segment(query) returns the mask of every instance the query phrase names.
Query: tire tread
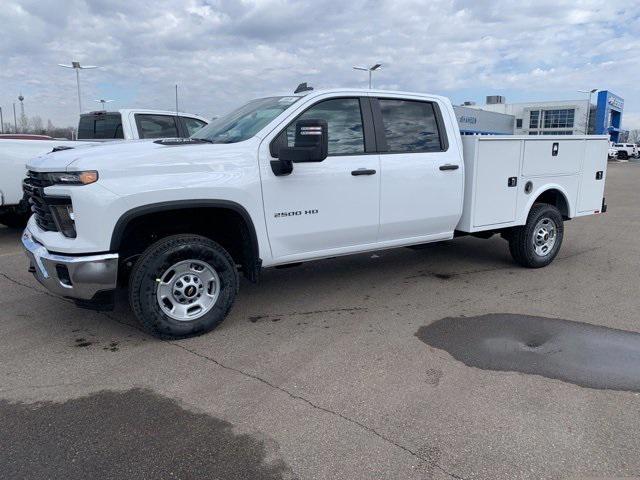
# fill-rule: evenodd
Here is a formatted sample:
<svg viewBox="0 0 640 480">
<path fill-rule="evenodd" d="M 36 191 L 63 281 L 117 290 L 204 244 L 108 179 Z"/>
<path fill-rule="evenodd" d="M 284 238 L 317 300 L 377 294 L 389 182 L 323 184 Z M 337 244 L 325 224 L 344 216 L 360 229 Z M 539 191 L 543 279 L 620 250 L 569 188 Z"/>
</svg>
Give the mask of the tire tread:
<svg viewBox="0 0 640 480">
<path fill-rule="evenodd" d="M 185 338 L 205 333 L 213 329 L 222 322 L 232 307 L 239 288 L 239 274 L 234 261 L 229 253 L 220 245 L 207 237 L 191 234 L 181 234 L 169 236 L 159 240 L 146 249 L 136 262 L 131 272 L 128 293 L 130 305 L 136 317 L 144 328 L 153 335 L 163 339 L 174 339 Z M 197 327 L 189 331 L 173 328 L 156 315 L 151 315 L 145 312 L 143 306 L 144 299 L 143 284 L 144 278 L 152 264 L 157 258 L 186 245 L 193 247 L 199 246 L 213 250 L 224 258 L 231 268 L 233 288 L 229 299 L 224 303 L 222 314 L 218 318 L 203 325 L 199 321 Z M 213 313 L 209 312 L 199 319 L 203 319 Z"/>
</svg>

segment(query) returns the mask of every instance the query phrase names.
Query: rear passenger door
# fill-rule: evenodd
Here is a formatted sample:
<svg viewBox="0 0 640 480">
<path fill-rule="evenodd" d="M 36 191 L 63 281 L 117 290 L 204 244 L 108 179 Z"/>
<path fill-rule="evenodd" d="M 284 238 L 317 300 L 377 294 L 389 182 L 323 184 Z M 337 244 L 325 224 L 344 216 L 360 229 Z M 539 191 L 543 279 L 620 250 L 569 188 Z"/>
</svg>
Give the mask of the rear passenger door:
<svg viewBox="0 0 640 480">
<path fill-rule="evenodd" d="M 462 207 L 463 187 L 461 157 L 456 148 L 450 148 L 443 117 L 438 102 L 403 98 L 374 98 L 371 103 L 376 126 L 376 136 L 380 154 L 381 186 L 379 242 L 398 240 L 425 239 L 447 238 L 451 236 L 459 219 Z"/>
</svg>

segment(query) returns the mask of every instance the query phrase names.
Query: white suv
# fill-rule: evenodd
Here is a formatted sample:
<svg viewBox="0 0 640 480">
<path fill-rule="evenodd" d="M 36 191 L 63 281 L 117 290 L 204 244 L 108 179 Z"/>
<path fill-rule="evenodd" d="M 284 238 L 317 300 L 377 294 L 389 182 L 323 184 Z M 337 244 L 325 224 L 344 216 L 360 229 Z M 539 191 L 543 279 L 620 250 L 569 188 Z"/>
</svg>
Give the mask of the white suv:
<svg viewBox="0 0 640 480">
<path fill-rule="evenodd" d="M 616 143 L 612 146 L 617 152 L 617 158 L 622 159 L 635 158 L 639 158 L 640 154 L 637 145 L 629 143 Z"/>
</svg>

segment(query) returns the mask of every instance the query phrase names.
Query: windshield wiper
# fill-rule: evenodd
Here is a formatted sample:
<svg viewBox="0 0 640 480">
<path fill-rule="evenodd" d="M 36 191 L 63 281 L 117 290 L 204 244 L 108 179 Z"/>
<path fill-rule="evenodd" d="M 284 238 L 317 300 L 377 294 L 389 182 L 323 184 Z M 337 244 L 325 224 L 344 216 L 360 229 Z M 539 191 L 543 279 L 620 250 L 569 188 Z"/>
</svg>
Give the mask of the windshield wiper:
<svg viewBox="0 0 640 480">
<path fill-rule="evenodd" d="M 206 138 L 202 138 L 190 137 L 190 141 L 191 140 L 195 142 L 206 143 L 214 143 L 214 141 Z"/>
</svg>

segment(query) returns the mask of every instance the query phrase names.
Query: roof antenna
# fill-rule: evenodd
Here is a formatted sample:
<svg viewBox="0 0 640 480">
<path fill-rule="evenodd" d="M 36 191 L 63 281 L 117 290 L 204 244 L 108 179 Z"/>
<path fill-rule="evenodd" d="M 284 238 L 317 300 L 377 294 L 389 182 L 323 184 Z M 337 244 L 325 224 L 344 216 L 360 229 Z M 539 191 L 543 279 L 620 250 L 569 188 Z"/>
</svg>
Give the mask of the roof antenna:
<svg viewBox="0 0 640 480">
<path fill-rule="evenodd" d="M 295 94 L 300 93 L 307 91 L 312 91 L 313 89 L 313 87 L 308 86 L 306 82 L 303 82 L 298 85 L 294 92 Z"/>
<path fill-rule="evenodd" d="M 176 84 L 175 87 L 175 102 L 176 116 L 179 116 L 178 99 L 178 84 Z"/>
</svg>

